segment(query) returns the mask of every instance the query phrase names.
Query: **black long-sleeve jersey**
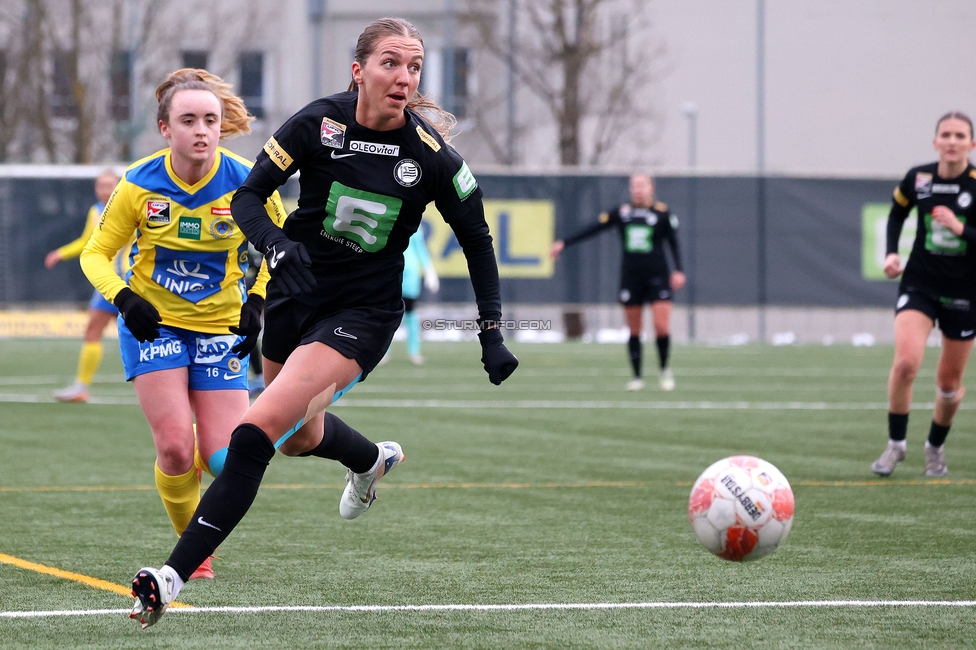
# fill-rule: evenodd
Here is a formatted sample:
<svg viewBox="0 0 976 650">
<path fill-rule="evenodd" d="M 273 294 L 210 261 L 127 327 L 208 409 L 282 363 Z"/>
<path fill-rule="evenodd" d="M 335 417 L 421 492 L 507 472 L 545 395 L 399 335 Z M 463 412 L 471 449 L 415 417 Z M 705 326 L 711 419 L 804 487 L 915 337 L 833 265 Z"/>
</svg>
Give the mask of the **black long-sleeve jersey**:
<svg viewBox="0 0 976 650">
<path fill-rule="evenodd" d="M 622 266 L 624 273 L 639 273 L 644 275 L 667 276 L 669 272 L 663 244 L 667 241 L 676 270 L 682 270 L 677 234 L 678 218 L 670 213 L 667 205 L 657 201 L 651 208 L 634 207 L 630 204 L 623 204 L 611 210 L 600 214 L 598 223 L 586 227 L 563 240 L 566 247 L 573 245 L 612 227 L 616 227 L 621 237 L 623 251 Z"/>
<path fill-rule="evenodd" d="M 452 228 L 464 252 L 482 320 L 498 320 L 501 316 L 498 273 L 490 233 L 484 217 L 481 190 L 465 162 L 426 121 L 408 108 L 404 127 L 389 131 L 375 131 L 357 124 L 355 115 L 358 92 L 346 92 L 313 101 L 282 125 L 267 143 L 231 204 L 233 216 L 249 240 L 263 253 L 286 237 L 305 245 L 318 286 L 314 294 L 296 298 L 307 304 L 337 310 L 352 307 L 399 309 L 404 252 L 413 233 L 418 229 L 426 206 L 432 201 Z M 301 171 L 298 207 L 288 218 L 282 231 L 271 221 L 263 207 L 267 197 L 297 171 Z"/>
<path fill-rule="evenodd" d="M 923 291 L 936 297 L 976 299 L 976 228 L 972 225 L 976 211 L 976 169 L 970 164 L 960 176 L 950 179 L 942 179 L 937 173 L 938 163 L 932 163 L 911 169 L 895 190 L 887 227 L 886 249 L 888 254 L 897 252 L 898 242 L 904 222 L 912 207 L 918 207 L 918 227 L 912 250 L 901 280 L 901 291 L 913 289 Z M 932 209 L 940 205 L 949 207 L 965 225 L 961 238 L 933 220 Z"/>
</svg>

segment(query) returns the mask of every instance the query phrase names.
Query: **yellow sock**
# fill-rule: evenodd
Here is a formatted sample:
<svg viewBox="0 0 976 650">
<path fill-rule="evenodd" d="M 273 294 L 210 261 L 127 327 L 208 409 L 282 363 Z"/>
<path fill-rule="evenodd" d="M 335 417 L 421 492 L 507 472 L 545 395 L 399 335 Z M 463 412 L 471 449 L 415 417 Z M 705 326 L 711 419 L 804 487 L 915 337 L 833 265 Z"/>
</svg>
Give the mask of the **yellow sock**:
<svg viewBox="0 0 976 650">
<path fill-rule="evenodd" d="M 86 341 L 82 347 L 78 364 L 77 376 L 76 380 L 86 386 L 90 386 L 101 361 L 103 352 L 101 342 L 91 343 Z"/>
<path fill-rule="evenodd" d="M 155 478 L 156 486 L 168 515 L 177 534 L 181 535 L 191 520 L 200 500 L 200 481 L 195 467 L 190 469 L 186 474 L 175 476 L 165 475 L 156 464 L 155 469 Z"/>
<path fill-rule="evenodd" d="M 195 468 L 210 475 L 213 478 L 213 474 L 209 467 L 207 463 L 199 453 L 199 448 L 195 446 L 194 453 L 194 464 Z"/>
</svg>

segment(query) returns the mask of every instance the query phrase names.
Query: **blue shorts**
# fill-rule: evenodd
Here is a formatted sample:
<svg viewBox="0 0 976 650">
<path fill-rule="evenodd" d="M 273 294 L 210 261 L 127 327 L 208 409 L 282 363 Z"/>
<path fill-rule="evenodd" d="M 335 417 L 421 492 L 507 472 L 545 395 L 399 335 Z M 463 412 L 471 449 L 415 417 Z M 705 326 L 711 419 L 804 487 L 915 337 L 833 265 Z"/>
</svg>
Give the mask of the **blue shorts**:
<svg viewBox="0 0 976 650">
<path fill-rule="evenodd" d="M 101 293 L 96 290 L 93 293 L 88 305 L 88 309 L 93 309 L 110 313 L 114 316 L 118 316 L 119 312 L 117 308 L 103 297 Z"/>
<path fill-rule="evenodd" d="M 221 334 L 201 333 L 174 327 L 160 326 L 160 334 L 154 341 L 141 343 L 134 338 L 121 316 L 117 319 L 122 361 L 126 380 L 131 381 L 134 377 L 150 372 L 184 367 L 188 367 L 188 388 L 192 390 L 220 390 L 233 389 L 248 390 L 248 358 L 240 359 L 230 350 L 242 338 L 233 334 Z"/>
</svg>

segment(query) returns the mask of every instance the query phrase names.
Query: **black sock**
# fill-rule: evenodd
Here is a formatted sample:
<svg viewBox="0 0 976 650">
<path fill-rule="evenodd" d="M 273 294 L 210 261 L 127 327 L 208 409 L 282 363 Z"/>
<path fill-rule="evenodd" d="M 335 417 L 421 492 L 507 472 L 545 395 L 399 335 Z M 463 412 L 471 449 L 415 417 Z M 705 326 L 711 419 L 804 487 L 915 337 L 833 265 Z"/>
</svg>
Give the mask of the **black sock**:
<svg viewBox="0 0 976 650">
<path fill-rule="evenodd" d="M 660 367 L 662 370 L 668 367 L 670 340 L 669 334 L 664 336 L 660 336 L 656 338 L 656 343 L 658 351 L 660 363 Z"/>
<path fill-rule="evenodd" d="M 323 439 L 316 448 L 298 455 L 303 456 L 315 456 L 339 461 L 354 472 L 361 473 L 369 471 L 376 462 L 380 451 L 375 444 L 356 431 L 336 416 L 326 412 Z"/>
<path fill-rule="evenodd" d="M 206 560 L 242 519 L 253 502 L 268 464 L 276 450 L 265 433 L 258 427 L 251 424 L 242 424 L 237 427 L 232 435 L 224 467 L 203 495 L 190 523 L 184 532 L 166 563 L 176 571 L 184 581 Z"/>
<path fill-rule="evenodd" d="M 628 347 L 630 359 L 635 377 L 641 377 L 642 353 L 642 348 L 639 336 L 634 336 L 632 335 L 628 342 Z"/>
<path fill-rule="evenodd" d="M 907 436 L 907 427 L 909 414 L 897 414 L 888 412 L 888 416 L 889 436 L 892 441 L 904 441 Z"/>
<path fill-rule="evenodd" d="M 946 426 L 938 425 L 933 421 L 931 424 L 928 440 L 929 444 L 934 447 L 938 447 L 943 445 L 950 430 L 951 424 Z"/>
</svg>

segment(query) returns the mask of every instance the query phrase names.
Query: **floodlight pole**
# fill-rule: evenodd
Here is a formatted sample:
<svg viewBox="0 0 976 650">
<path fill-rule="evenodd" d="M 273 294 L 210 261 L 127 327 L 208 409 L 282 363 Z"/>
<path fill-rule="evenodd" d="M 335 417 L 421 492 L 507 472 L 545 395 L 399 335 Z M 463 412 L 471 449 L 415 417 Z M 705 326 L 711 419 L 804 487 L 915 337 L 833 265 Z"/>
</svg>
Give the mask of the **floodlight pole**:
<svg viewBox="0 0 976 650">
<path fill-rule="evenodd" d="M 509 165 L 515 165 L 517 153 L 516 146 L 516 87 L 515 62 L 517 43 L 516 35 L 517 17 L 517 0 L 509 0 L 508 5 L 508 54 L 507 77 L 507 126 L 508 130 L 507 155 Z"/>
<path fill-rule="evenodd" d="M 308 0 L 307 15 L 311 28 L 311 45 L 310 43 L 312 66 L 310 87 L 313 100 L 322 96 L 321 87 L 321 77 L 322 73 L 321 62 L 321 54 L 322 32 L 326 7 L 326 0 Z"/>
<path fill-rule="evenodd" d="M 442 103 L 445 109 L 452 114 L 456 112 L 455 81 L 455 11 L 454 0 L 445 0 L 444 52 L 444 75 L 442 85 L 443 98 Z"/>
<path fill-rule="evenodd" d="M 757 113 L 757 282 L 758 324 L 758 337 L 761 344 L 767 340 L 767 307 L 766 192 L 765 127 L 765 0 L 757 0 L 757 80 L 756 84 L 757 94 L 756 99 Z"/>
<path fill-rule="evenodd" d="M 688 120 L 688 152 L 689 184 L 689 199 L 686 223 L 689 236 L 685 239 L 687 256 L 686 262 L 687 274 L 688 318 L 688 336 L 690 343 L 697 339 L 696 330 L 696 235 L 695 230 L 697 206 L 697 125 L 698 109 L 696 103 L 687 100 L 683 105 L 682 109 L 685 116 Z"/>
</svg>

